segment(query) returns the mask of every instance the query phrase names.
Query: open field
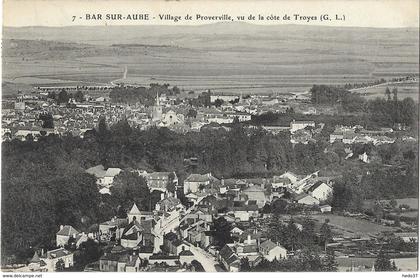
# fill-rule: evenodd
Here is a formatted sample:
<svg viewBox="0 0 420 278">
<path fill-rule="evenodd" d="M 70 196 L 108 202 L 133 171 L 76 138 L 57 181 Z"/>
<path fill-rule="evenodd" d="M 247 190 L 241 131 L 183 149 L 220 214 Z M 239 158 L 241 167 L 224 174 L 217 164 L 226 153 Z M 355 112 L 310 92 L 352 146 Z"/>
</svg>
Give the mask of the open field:
<svg viewBox="0 0 420 278">
<path fill-rule="evenodd" d="M 357 89 L 352 91 L 356 92 L 369 99 L 373 99 L 378 97 L 381 98 L 386 98 L 385 92 L 387 86 L 391 91 L 394 87 L 398 89 L 398 95 L 400 99 L 407 98 L 405 97 L 410 97 L 417 101 L 419 100 L 419 82 L 404 82 L 402 83 L 386 84 L 382 84 L 377 86 L 366 88 Z"/>
<path fill-rule="evenodd" d="M 327 219 L 329 219 L 331 224 L 334 228 L 362 236 L 366 236 L 370 234 L 376 234 L 382 232 L 392 231 L 396 229 L 394 228 L 376 224 L 366 220 L 363 220 L 351 217 L 347 217 L 336 215 L 313 215 L 312 217 L 322 223 Z"/>
<path fill-rule="evenodd" d="M 108 83 L 121 77 L 126 65 L 128 69 L 126 82 L 147 85 L 153 82 L 174 84 L 182 89 L 201 91 L 209 89 L 216 92 L 233 93 L 286 93 L 292 91 L 306 91 L 314 84 L 327 84 L 336 85 L 374 81 L 382 77 L 389 78 L 418 73 L 418 29 L 385 29 L 320 27 L 287 25 L 269 26 L 261 26 L 242 23 L 232 24 L 221 23 L 198 26 L 188 26 L 76 27 L 48 28 L 44 27 L 4 28 L 3 77 L 6 82 L 29 85 L 67 84 Z M 5 91 L 6 94 L 14 91 Z"/>
</svg>

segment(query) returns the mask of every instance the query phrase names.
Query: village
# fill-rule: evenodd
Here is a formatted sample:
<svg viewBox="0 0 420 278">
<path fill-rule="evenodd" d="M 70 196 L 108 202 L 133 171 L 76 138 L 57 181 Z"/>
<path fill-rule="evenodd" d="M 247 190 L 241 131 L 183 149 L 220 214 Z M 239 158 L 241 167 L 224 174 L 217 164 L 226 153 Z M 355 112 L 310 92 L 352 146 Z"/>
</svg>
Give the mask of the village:
<svg viewBox="0 0 420 278">
<path fill-rule="evenodd" d="M 160 199 L 151 211 L 140 210 L 137 203 L 128 204 L 131 208 L 125 217 L 114 217 L 103 223 L 97 223 L 87 230 L 80 231 L 66 222 L 57 228 L 54 250 L 36 250 L 28 264 L 19 266 L 15 271 L 55 271 L 69 269 L 74 265 L 74 253 L 90 239 L 100 244 L 103 255 L 96 261 L 87 265 L 83 271 L 126 272 L 151 271 L 240 271 L 245 257 L 250 267 L 255 267 L 264 260 L 270 262 L 299 256 L 299 250 L 288 249 L 270 237 L 269 227 L 278 204 L 287 206 L 289 211 L 280 213 L 278 220 L 281 225 L 293 225 L 302 232 L 304 222 L 310 220 L 314 226 L 313 237 L 322 238 L 321 226 L 326 225 L 331 231 L 320 257 L 327 257 L 327 251 L 334 251 L 339 271 L 374 271 L 374 259 L 377 255 L 378 246 L 391 245 L 396 240 L 411 244 L 417 242 L 417 223 L 383 219 L 361 213 L 336 213 L 330 203 L 337 176 L 320 175 L 318 171 L 303 175 L 287 171 L 282 174 L 264 178 L 229 178 L 217 177 L 209 173 L 192 173 L 180 184 L 176 172 L 148 172 L 143 169 L 106 168 L 102 164 L 86 169 L 86 173 L 95 177 L 99 193 L 110 196 L 114 180 L 120 173 L 129 172 L 144 179 L 150 192 L 160 194 Z M 320 111 L 310 104 L 310 95 L 299 93 L 286 96 L 236 95 L 210 94 L 211 107 L 192 108 L 187 98 L 180 100 L 173 97 L 157 94 L 153 106 L 118 104 L 110 102 L 109 97 L 83 95 L 83 101 L 70 98 L 63 104 L 57 104 L 46 96 L 50 90 L 62 91 L 67 88 L 38 88 L 31 94 L 18 94 L 14 100 L 3 100 L 2 140 L 36 141 L 51 134 L 60 136 L 68 134 L 82 138 L 86 132 L 97 127 L 101 118 L 106 118 L 109 126 L 125 119 L 131 126 L 146 130 L 152 127 L 167 128 L 177 133 L 198 132 L 208 129 L 221 129 L 230 130 L 233 122 L 245 123 L 251 121 L 253 116 L 268 113 L 284 113 L 291 109 L 305 115 L 333 115 L 335 110 L 327 106 Z M 345 159 L 355 159 L 363 163 L 370 163 L 372 156 L 366 152 L 354 154 L 351 145 L 371 143 L 375 146 L 393 143 L 397 140 L 417 140 L 411 137 L 397 137 L 394 132 L 406 128 L 402 126 L 369 130 L 357 125 L 351 126 L 337 125 L 329 137 L 329 143 L 341 142 L 346 145 Z M 307 120 L 303 121 L 293 120 L 286 126 L 262 125 L 262 129 L 273 135 L 289 134 L 292 145 L 316 142 L 316 135 L 323 132 L 324 123 Z M 229 242 L 220 245 L 220 228 L 215 223 L 226 223 Z M 417 252 L 394 250 L 394 258 L 412 258 Z M 184 197 L 182 202 L 176 192 L 182 192 Z M 258 128 L 251 124 L 245 127 L 250 130 Z M 188 162 L 194 164 L 196 159 L 191 157 Z M 400 206 L 401 209 L 417 210 Z M 108 88 L 94 88 L 102 91 Z M 385 201 L 384 207 L 391 207 Z"/>
</svg>

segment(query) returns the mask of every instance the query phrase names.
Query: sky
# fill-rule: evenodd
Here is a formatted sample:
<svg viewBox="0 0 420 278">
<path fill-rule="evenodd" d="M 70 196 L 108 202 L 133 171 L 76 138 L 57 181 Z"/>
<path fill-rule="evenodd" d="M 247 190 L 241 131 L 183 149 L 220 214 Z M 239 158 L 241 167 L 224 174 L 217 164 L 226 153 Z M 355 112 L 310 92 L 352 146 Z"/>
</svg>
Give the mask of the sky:
<svg viewBox="0 0 420 278">
<path fill-rule="evenodd" d="M 197 14 L 208 15 L 220 15 L 224 14 L 231 15 L 236 22 L 236 16 L 244 15 L 246 19 L 251 14 L 256 16 L 260 14 L 266 18 L 271 15 L 280 17 L 280 20 L 244 21 L 259 24 L 298 24 L 365 27 L 386 28 L 419 27 L 419 0 L 413 0 L 292 0 L 263 1 L 241 0 L 222 1 L 216 0 L 141 1 L 127 0 L 71 0 L 67 1 L 59 0 L 3 0 L 3 25 L 16 27 L 29 26 L 65 26 L 84 25 L 88 26 L 107 25 L 189 25 L 213 23 L 218 21 L 184 20 L 176 22 L 169 20 L 159 20 L 159 14 L 169 14 L 184 17 L 188 14 L 193 16 Z M 125 16 L 129 14 L 149 14 L 149 21 L 123 20 L 86 20 L 86 14 L 102 14 L 103 18 L 107 14 L 121 14 Z M 318 18 L 309 22 L 305 20 L 294 20 L 293 14 L 316 17 Z M 332 20 L 320 21 L 320 17 L 327 13 Z M 292 21 L 285 21 L 281 18 L 286 14 L 292 17 Z M 336 14 L 342 19 L 344 15 L 345 20 L 336 20 Z"/>
</svg>

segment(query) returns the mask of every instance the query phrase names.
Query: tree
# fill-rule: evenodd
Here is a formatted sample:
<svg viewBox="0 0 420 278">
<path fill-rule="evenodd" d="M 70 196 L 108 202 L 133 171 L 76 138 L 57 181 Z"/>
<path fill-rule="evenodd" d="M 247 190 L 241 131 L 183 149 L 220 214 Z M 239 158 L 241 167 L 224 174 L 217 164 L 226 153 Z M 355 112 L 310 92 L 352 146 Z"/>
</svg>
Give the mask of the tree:
<svg viewBox="0 0 420 278">
<path fill-rule="evenodd" d="M 223 217 L 220 217 L 213 221 L 214 236 L 216 243 L 216 245 L 220 247 L 221 248 L 227 244 L 232 242 L 232 240 L 230 232 L 232 228 L 230 223 Z"/>
<path fill-rule="evenodd" d="M 80 90 L 76 90 L 78 91 L 74 94 L 74 97 L 75 101 L 80 103 L 84 102 L 84 95 Z"/>
<path fill-rule="evenodd" d="M 240 272 L 249 272 L 251 269 L 249 262 L 249 260 L 246 256 L 245 258 L 242 258 L 240 262 Z"/>
<path fill-rule="evenodd" d="M 111 196 L 115 203 L 116 204 L 122 206 L 127 212 L 134 202 L 141 210 L 146 210 L 150 211 L 153 207 L 151 203 L 151 196 L 145 179 L 141 176 L 134 172 L 124 171 L 117 175 L 114 179 L 113 185 L 110 190 L 111 192 Z"/>
<path fill-rule="evenodd" d="M 225 102 L 221 99 L 216 99 L 214 103 L 214 105 L 217 107 L 219 107 Z"/>
<path fill-rule="evenodd" d="M 175 175 L 172 171 L 169 175 L 168 183 L 166 187 L 166 190 L 171 193 L 175 193 L 176 189 L 176 183 L 174 182 L 175 176 Z"/>
<path fill-rule="evenodd" d="M 391 92 L 389 88 L 390 87 L 386 87 L 385 94 L 387 98 L 388 101 L 391 101 Z"/>
<path fill-rule="evenodd" d="M 68 103 L 69 99 L 69 96 L 66 90 L 62 89 L 59 94 L 57 99 L 57 103 L 59 104 L 64 103 Z"/>
<path fill-rule="evenodd" d="M 49 113 L 43 113 L 39 115 L 39 120 L 43 121 L 42 122 L 42 127 L 45 128 L 54 128 L 54 123 L 53 116 Z"/>
<path fill-rule="evenodd" d="M 381 249 L 374 263 L 375 271 L 397 271 L 397 266 L 396 268 L 395 263 L 391 263 L 391 261 L 387 253 L 385 253 L 383 249 Z"/>
<path fill-rule="evenodd" d="M 329 219 L 325 219 L 325 220 L 323 224 L 320 229 L 320 238 L 321 242 L 324 246 L 324 251 L 328 250 L 327 249 L 327 245 L 328 243 L 332 238 L 332 233 L 328 223 L 329 223 Z"/>
<path fill-rule="evenodd" d="M 65 263 L 64 263 L 63 259 L 59 259 L 56 263 L 55 268 L 57 272 L 63 271 L 65 267 Z"/>
<path fill-rule="evenodd" d="M 337 267 L 338 265 L 335 259 L 335 254 L 334 250 L 332 250 L 327 252 L 323 265 L 323 271 L 332 272 L 333 272 L 337 271 Z"/>
<path fill-rule="evenodd" d="M 398 89 L 395 87 L 392 89 L 393 99 L 395 102 L 398 101 Z"/>
</svg>

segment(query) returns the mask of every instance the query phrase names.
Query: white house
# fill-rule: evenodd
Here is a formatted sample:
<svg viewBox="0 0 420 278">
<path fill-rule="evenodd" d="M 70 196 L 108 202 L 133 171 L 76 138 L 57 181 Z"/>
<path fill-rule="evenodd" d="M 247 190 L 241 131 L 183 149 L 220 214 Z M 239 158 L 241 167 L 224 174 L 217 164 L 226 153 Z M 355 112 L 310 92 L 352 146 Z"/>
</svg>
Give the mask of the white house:
<svg viewBox="0 0 420 278">
<path fill-rule="evenodd" d="M 290 124 L 290 132 L 293 133 L 298 130 L 303 129 L 306 127 L 310 126 L 311 127 L 315 127 L 315 122 L 313 121 L 297 121 L 293 120 Z"/>
<path fill-rule="evenodd" d="M 79 235 L 80 232 L 78 231 L 70 225 L 62 225 L 61 224 L 60 229 L 56 234 L 56 246 L 61 247 L 63 247 L 68 243 L 69 239 L 73 237 L 75 240 L 76 238 L 76 236 Z"/>
<path fill-rule="evenodd" d="M 296 198 L 297 203 L 301 204 L 310 205 L 317 205 L 319 204 L 319 200 L 307 194 L 304 193 L 299 195 Z"/>
<path fill-rule="evenodd" d="M 308 194 L 320 201 L 324 201 L 325 200 L 332 194 L 333 190 L 330 186 L 325 183 L 321 181 L 318 181 L 308 189 Z"/>
<path fill-rule="evenodd" d="M 275 259 L 279 260 L 282 259 L 287 258 L 287 251 L 285 248 L 278 244 L 276 244 L 270 240 L 267 240 L 260 244 L 259 249 L 259 251 L 264 257 L 266 259 L 269 261 L 273 261 Z"/>
</svg>

